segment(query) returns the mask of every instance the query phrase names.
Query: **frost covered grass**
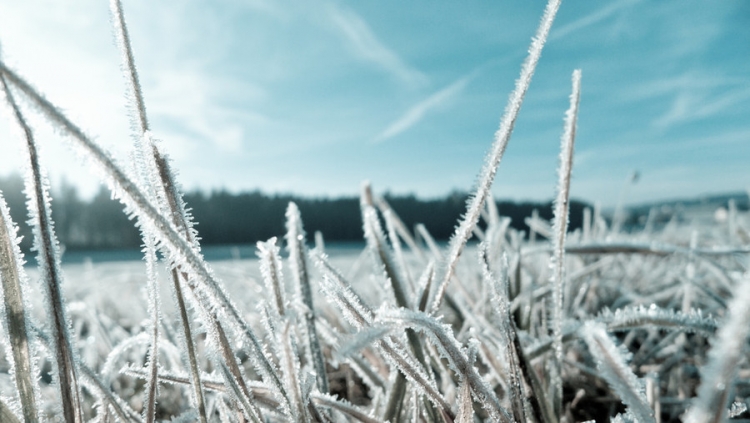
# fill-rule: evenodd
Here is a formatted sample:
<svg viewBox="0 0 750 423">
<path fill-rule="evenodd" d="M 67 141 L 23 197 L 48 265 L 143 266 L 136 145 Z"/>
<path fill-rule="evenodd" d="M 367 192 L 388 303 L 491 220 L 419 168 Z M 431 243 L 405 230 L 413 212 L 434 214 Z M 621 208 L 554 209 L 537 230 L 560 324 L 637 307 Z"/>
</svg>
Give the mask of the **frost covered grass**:
<svg viewBox="0 0 750 423">
<path fill-rule="evenodd" d="M 127 167 L 122 166 L 15 71 L 0 63 L 0 80 L 7 117 L 15 123 L 28 155 L 25 189 L 39 267 L 26 274 L 14 224 L 0 196 L 0 266 L 1 290 L 0 422 L 83 421 L 318 422 L 475 422 L 671 421 L 710 422 L 746 416 L 750 371 L 746 359 L 750 312 L 746 214 L 732 212 L 726 223 L 696 225 L 675 219 L 656 232 L 651 224 L 639 233 L 623 233 L 594 210 L 586 210 L 583 230 L 568 233 L 569 199 L 582 71 L 573 71 L 571 97 L 562 132 L 558 189 L 553 222 L 530 217 L 531 234 L 515 231 L 491 198 L 490 190 L 560 2 L 549 1 L 472 196 L 448 246 L 443 250 L 421 224 L 412 232 L 366 182 L 362 188 L 361 207 L 365 248 L 356 259 L 327 256 L 323 234 L 316 233 L 312 249 L 298 207 L 288 204 L 287 233 L 258 244 L 258 259 L 209 264 L 203 259 L 197 235 L 167 157 L 152 136 L 120 1 L 112 0 L 113 21 L 129 89 L 136 141 Z M 141 231 L 145 264 L 62 266 L 50 210 L 54 206 L 23 104 L 42 114 L 111 190 Z"/>
</svg>

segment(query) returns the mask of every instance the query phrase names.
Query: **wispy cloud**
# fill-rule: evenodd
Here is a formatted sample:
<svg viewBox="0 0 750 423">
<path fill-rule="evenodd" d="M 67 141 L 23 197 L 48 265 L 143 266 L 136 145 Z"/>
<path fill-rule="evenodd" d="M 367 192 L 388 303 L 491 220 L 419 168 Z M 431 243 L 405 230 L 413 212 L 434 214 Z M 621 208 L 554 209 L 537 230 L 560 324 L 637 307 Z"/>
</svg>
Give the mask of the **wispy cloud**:
<svg viewBox="0 0 750 423">
<path fill-rule="evenodd" d="M 720 95 L 709 95 L 703 91 L 703 93 L 686 90 L 682 90 L 677 93 L 669 109 L 663 114 L 653 121 L 654 126 L 662 128 L 667 128 L 686 121 L 705 118 L 713 116 L 739 103 L 747 103 L 750 98 L 750 89 L 732 90 Z"/>
<path fill-rule="evenodd" d="M 621 0 L 612 3 L 596 11 L 560 27 L 556 30 L 553 29 L 550 39 L 552 40 L 564 37 L 572 33 L 594 24 L 598 23 L 614 15 L 620 10 L 640 2 L 642 0 Z"/>
<path fill-rule="evenodd" d="M 402 133 L 415 125 L 423 119 L 425 115 L 437 108 L 449 102 L 462 92 L 471 80 L 477 76 L 478 70 L 466 75 L 414 105 L 409 109 L 400 117 L 389 125 L 384 131 L 375 138 L 375 142 L 381 142 L 394 137 Z"/>
<path fill-rule="evenodd" d="M 410 66 L 401 59 L 398 54 L 381 42 L 364 19 L 353 11 L 342 6 L 329 3 L 327 8 L 328 12 L 328 17 L 333 25 L 341 34 L 357 56 L 376 65 L 398 79 L 408 84 L 420 84 L 426 82 L 426 76 L 418 70 Z"/>
</svg>

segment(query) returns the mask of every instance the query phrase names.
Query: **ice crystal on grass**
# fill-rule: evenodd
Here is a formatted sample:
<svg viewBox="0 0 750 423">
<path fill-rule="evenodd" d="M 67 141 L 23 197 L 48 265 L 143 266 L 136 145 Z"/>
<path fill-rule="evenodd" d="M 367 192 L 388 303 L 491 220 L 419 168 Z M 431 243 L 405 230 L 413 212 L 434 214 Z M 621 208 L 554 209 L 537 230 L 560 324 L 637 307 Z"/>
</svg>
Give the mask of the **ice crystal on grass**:
<svg viewBox="0 0 750 423">
<path fill-rule="evenodd" d="M 701 310 L 692 310 L 687 313 L 660 308 L 655 305 L 647 306 L 628 307 L 612 311 L 605 309 L 597 319 L 607 324 L 608 331 L 625 331 L 637 328 L 655 327 L 670 330 L 678 330 L 710 336 L 714 334 L 718 325 L 716 319 L 704 316 Z"/>
<path fill-rule="evenodd" d="M 605 326 L 601 323 L 593 322 L 587 322 L 582 329 L 582 335 L 588 346 L 590 352 L 595 358 L 598 369 L 611 387 L 628 407 L 629 411 L 636 417 L 639 422 L 647 423 L 656 421 L 645 394 L 645 384 L 633 372 L 628 365 L 627 362 L 630 357 L 630 353 L 615 344 L 606 332 Z"/>
</svg>

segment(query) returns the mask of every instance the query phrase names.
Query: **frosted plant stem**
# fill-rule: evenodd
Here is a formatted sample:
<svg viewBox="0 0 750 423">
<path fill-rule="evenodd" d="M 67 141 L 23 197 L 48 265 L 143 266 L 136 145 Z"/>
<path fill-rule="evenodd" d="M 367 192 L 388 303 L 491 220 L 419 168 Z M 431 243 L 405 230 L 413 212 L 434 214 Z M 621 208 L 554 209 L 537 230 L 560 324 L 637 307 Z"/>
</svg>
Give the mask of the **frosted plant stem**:
<svg viewBox="0 0 750 423">
<path fill-rule="evenodd" d="M 63 415 L 67 423 L 83 423 L 76 369 L 76 365 L 72 350 L 64 301 L 61 289 L 62 277 L 60 266 L 60 259 L 57 253 L 57 240 L 55 236 L 49 207 L 50 199 L 46 182 L 43 177 L 33 134 L 10 91 L 5 77 L 0 74 L 0 80 L 2 84 L 6 99 L 24 136 L 28 154 L 28 172 L 25 182 L 25 189 L 28 199 L 29 210 L 33 228 L 35 246 L 38 251 L 38 262 L 45 286 L 48 315 L 53 336 L 53 350 L 55 354 Z"/>
<path fill-rule="evenodd" d="M 288 397 L 278 375 L 264 353 L 258 338 L 216 280 L 203 259 L 196 250 L 167 218 L 162 215 L 137 186 L 114 162 L 107 153 L 98 146 L 52 104 L 38 93 L 26 82 L 0 62 L 0 72 L 33 102 L 49 120 L 53 124 L 72 137 L 86 158 L 90 160 L 100 177 L 109 184 L 116 198 L 120 199 L 139 219 L 141 223 L 149 226 L 151 231 L 158 236 L 161 246 L 166 249 L 166 253 L 204 284 L 208 294 L 211 305 L 222 310 L 234 322 L 238 329 L 249 339 L 252 353 L 257 359 L 259 370 L 288 401 Z"/>
<path fill-rule="evenodd" d="M 307 348 L 316 373 L 316 384 L 319 391 L 325 393 L 329 393 L 329 386 L 323 354 L 318 338 L 318 334 L 315 325 L 315 310 L 309 276 L 307 260 L 307 248 L 304 243 L 305 235 L 299 209 L 295 203 L 290 202 L 286 212 L 287 233 L 286 238 L 289 251 L 291 268 L 298 295 L 306 307 L 304 314 L 305 327 L 307 335 Z"/>
<path fill-rule="evenodd" d="M 149 378 L 147 381 L 145 392 L 146 400 L 146 404 L 144 408 L 144 421 L 147 423 L 153 423 L 155 419 L 156 409 L 156 399 L 158 391 L 159 347 L 159 336 L 160 314 L 158 280 L 156 274 L 156 251 L 153 238 L 148 234 L 144 232 L 141 236 L 146 244 L 145 250 L 148 280 L 148 307 L 151 313 L 151 341 L 149 346 L 148 363 Z"/>
<path fill-rule="evenodd" d="M 580 70 L 574 70 L 572 77 L 572 91 L 570 97 L 570 106 L 566 113 L 564 131 L 561 141 L 560 163 L 558 173 L 558 192 L 554 208 L 553 243 L 554 252 L 552 260 L 553 314 L 552 327 L 553 331 L 556 375 L 552 381 L 553 400 L 556 413 L 561 417 L 562 407 L 562 376 L 563 342 L 562 323 L 565 318 L 563 293 L 564 289 L 564 277 L 565 243 L 569 217 L 569 196 L 577 118 L 580 95 L 580 84 L 581 74 Z"/>
<path fill-rule="evenodd" d="M 180 280 L 181 275 L 175 267 L 171 271 L 173 286 L 180 316 L 180 320 L 183 331 L 183 339 L 186 349 L 190 373 L 194 399 L 201 423 L 207 423 L 205 404 L 196 352 L 189 318 Z"/>
<path fill-rule="evenodd" d="M 124 17 L 121 0 L 111 0 L 110 5 L 117 42 L 120 48 L 124 67 L 124 72 L 130 89 L 138 127 L 140 134 L 147 132 L 149 128 L 142 92 L 137 71 L 136 70 L 129 35 Z"/>
<path fill-rule="evenodd" d="M 280 362 L 285 374 L 287 386 L 290 393 L 293 404 L 292 415 L 296 421 L 310 422 L 310 418 L 306 410 L 306 401 L 301 390 L 300 365 L 296 345 L 292 336 L 290 323 L 288 319 L 282 328 L 277 341 L 280 345 Z"/>
<path fill-rule="evenodd" d="M 725 320 L 711 342 L 711 348 L 708 353 L 708 360 L 701 370 L 701 382 L 697 392 L 697 396 L 685 419 L 686 423 L 720 422 L 724 421 L 738 367 L 746 352 L 746 344 L 750 329 L 748 322 L 750 318 L 750 273 L 745 275 L 734 290 L 735 296 L 730 302 Z"/>
<path fill-rule="evenodd" d="M 134 109 L 135 125 L 138 129 L 141 140 L 136 146 L 136 156 L 145 161 L 140 163 L 143 167 L 156 166 L 162 189 L 173 218 L 175 225 L 182 228 L 186 237 L 190 238 L 191 234 L 189 225 L 186 221 L 184 211 L 178 205 L 182 204 L 175 189 L 166 161 L 161 155 L 148 134 L 149 125 L 142 91 L 136 68 L 125 18 L 120 0 L 111 0 L 110 5 L 114 24 L 115 36 L 121 52 L 125 77 L 129 83 L 132 108 Z M 185 345 L 193 386 L 193 395 L 200 422 L 207 423 L 205 404 L 193 341 L 191 334 L 190 324 L 179 280 L 179 273 L 176 269 L 172 269 L 172 282 L 181 320 Z M 151 174 L 145 169 L 140 169 L 147 177 L 144 183 L 155 182 L 147 179 Z M 153 161 L 149 161 L 146 157 L 149 146 L 151 150 Z M 152 187 L 152 192 L 156 191 L 156 187 Z"/>
<path fill-rule="evenodd" d="M 498 130 L 495 134 L 493 144 L 480 174 L 478 187 L 467 204 L 467 212 L 459 225 L 450 241 L 448 254 L 445 258 L 441 276 L 437 284 L 430 311 L 434 312 L 440 306 L 447 286 L 454 272 L 458 259 L 480 216 L 484 202 L 489 195 L 492 184 L 499 165 L 509 141 L 520 109 L 556 14 L 562 0 L 549 0 L 546 7 L 539 27 L 529 49 L 529 53 L 522 66 L 520 75 L 510 96 Z"/>
<path fill-rule="evenodd" d="M 389 212 L 392 218 L 394 228 L 408 246 L 418 257 L 421 262 L 426 263 L 428 258 L 424 254 L 423 250 L 417 244 L 414 238 L 396 212 L 391 207 L 389 203 L 382 197 L 379 196 L 374 200 L 378 208 L 384 216 Z"/>
<path fill-rule="evenodd" d="M 286 316 L 286 302 L 284 292 L 284 286 L 282 276 L 281 262 L 279 256 L 279 247 L 276 246 L 276 236 L 265 242 L 258 241 L 256 244 L 257 248 L 257 255 L 260 260 L 260 265 L 262 277 L 267 289 L 272 293 L 273 301 L 269 301 L 273 306 L 278 316 Z"/>
<path fill-rule="evenodd" d="M 206 413 L 205 400 L 202 388 L 201 378 L 186 305 L 180 282 L 180 277 L 187 282 L 188 276 L 177 268 L 172 267 L 171 271 L 174 290 L 179 311 L 185 346 L 190 369 L 194 400 L 199 417 L 200 423 L 207 423 L 208 419 Z M 167 204 L 173 223 L 177 226 L 188 241 L 197 248 L 198 246 L 192 228 L 189 215 L 185 211 L 185 207 L 170 170 L 168 161 L 162 156 L 157 148 L 153 146 L 152 152 L 161 185 L 165 194 Z"/>
<path fill-rule="evenodd" d="M 11 219 L 9 211 L 4 199 L 0 192 L 0 278 L 2 282 L 0 293 L 3 299 L 3 303 L 0 308 L 3 312 L 2 319 L 2 324 L 6 329 L 8 341 L 3 343 L 11 350 L 6 355 L 11 365 L 11 370 L 19 396 L 24 422 L 33 423 L 38 421 L 37 401 L 34 381 L 37 370 L 30 352 L 27 309 L 23 296 L 22 285 L 26 284 L 26 277 L 22 264 L 21 252 L 18 246 L 19 239 L 16 234 L 17 229 Z"/>
<path fill-rule="evenodd" d="M 340 400 L 338 400 L 330 395 L 317 393 L 311 393 L 311 399 L 317 404 L 337 410 L 350 417 L 364 423 L 382 423 L 382 421 L 374 418 L 350 403 Z"/>
</svg>

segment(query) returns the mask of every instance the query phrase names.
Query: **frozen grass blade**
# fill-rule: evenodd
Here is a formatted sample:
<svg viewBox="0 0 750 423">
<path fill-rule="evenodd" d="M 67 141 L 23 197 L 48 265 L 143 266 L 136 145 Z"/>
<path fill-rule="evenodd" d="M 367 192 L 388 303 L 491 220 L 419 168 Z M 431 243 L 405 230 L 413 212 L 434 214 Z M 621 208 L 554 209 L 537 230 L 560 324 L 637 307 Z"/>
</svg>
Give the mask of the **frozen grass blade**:
<svg viewBox="0 0 750 423">
<path fill-rule="evenodd" d="M 60 391 L 63 415 L 68 423 L 82 423 L 83 419 L 80 401 L 80 394 L 76 372 L 76 363 L 70 337 L 62 289 L 62 275 L 60 264 L 59 249 L 52 222 L 50 209 L 49 184 L 42 172 L 32 131 L 21 112 L 10 90 L 5 77 L 0 74 L 0 79 L 7 102 L 24 136 L 28 154 L 27 173 L 25 180 L 25 191 L 28 199 L 27 203 L 34 235 L 34 247 L 38 253 L 38 260 L 47 302 L 47 313 L 51 330 L 53 334 L 53 347 Z"/>
<path fill-rule="evenodd" d="M 146 262 L 148 281 L 147 292 L 148 290 L 148 307 L 151 317 L 149 329 L 151 333 L 151 340 L 147 357 L 147 365 L 150 376 L 146 384 L 145 393 L 144 421 L 147 423 L 153 423 L 155 419 L 156 409 L 156 399 L 158 392 L 159 347 L 159 329 L 161 318 L 160 314 L 159 293 L 158 282 L 156 272 L 156 251 L 152 237 L 149 234 L 143 233 L 142 237 L 146 245 L 144 251 Z"/>
<path fill-rule="evenodd" d="M 417 244 L 414 238 L 396 212 L 392 209 L 390 205 L 383 197 L 377 196 L 375 202 L 378 208 L 384 216 L 390 214 L 394 228 L 398 234 L 415 254 L 416 254 L 421 261 L 426 262 L 426 258 L 421 248 Z"/>
<path fill-rule="evenodd" d="M 276 238 L 274 237 L 265 242 L 258 242 L 256 245 L 258 250 L 257 254 L 260 260 L 260 267 L 263 280 L 267 290 L 272 293 L 273 301 L 270 301 L 279 317 L 286 315 L 286 302 L 282 274 L 281 261 L 279 257 L 279 247 L 276 246 Z"/>
<path fill-rule="evenodd" d="M 28 305 L 24 298 L 22 287 L 27 285 L 27 279 L 22 265 L 23 259 L 18 244 L 20 240 L 16 235 L 17 229 L 10 216 L 9 211 L 1 192 L 0 194 L 0 277 L 2 284 L 0 292 L 4 302 L 0 306 L 2 313 L 2 323 L 8 338 L 2 342 L 6 347 L 6 355 L 10 363 L 10 373 L 13 377 L 19 396 L 24 422 L 33 423 L 38 421 L 38 411 L 35 390 L 35 376 L 38 372 L 30 350 L 30 341 L 27 311 Z"/>
<path fill-rule="evenodd" d="M 433 256 L 437 261 L 442 255 L 438 246 L 434 239 L 427 229 L 423 224 L 420 223 L 415 225 L 415 231 L 424 241 Z"/>
<path fill-rule="evenodd" d="M 572 92 L 570 96 L 570 106 L 566 113 L 564 131 L 561 141 L 560 163 L 558 173 L 558 192 L 554 208 L 553 245 L 554 251 L 552 259 L 552 285 L 553 289 L 552 326 L 554 341 L 554 364 L 557 376 L 553 378 L 552 383 L 553 399 L 556 412 L 559 416 L 562 409 L 562 362 L 563 356 L 562 323 L 565 318 L 564 301 L 563 297 L 565 272 L 564 266 L 565 256 L 565 243 L 569 219 L 569 196 L 578 110 L 580 95 L 580 84 L 581 74 L 580 70 L 574 70 L 572 78 Z"/>
<path fill-rule="evenodd" d="M 191 385 L 193 392 L 193 400 L 198 411 L 200 423 L 207 423 L 207 417 L 203 392 L 196 352 L 186 304 L 181 284 L 181 276 L 177 269 L 172 268 L 171 275 L 174 298 L 177 304 L 179 312 L 181 326 L 183 330 L 181 337 L 184 344 L 189 366 L 191 379 Z"/>
<path fill-rule="evenodd" d="M 135 124 L 138 132 L 136 146 L 136 167 L 142 176 L 142 185 L 150 195 L 150 200 L 156 204 L 165 204 L 158 200 L 155 162 L 146 158 L 151 156 L 147 150 L 151 148 L 153 156 L 159 155 L 148 134 L 149 128 L 141 87 L 135 65 L 129 36 L 120 0 L 111 0 L 110 4 L 116 38 L 121 51 L 124 71 L 130 90 L 130 95 Z M 147 363 L 149 370 L 150 377 L 146 382 L 144 416 L 145 423 L 151 423 L 155 420 L 156 406 L 156 398 L 158 390 L 158 373 L 160 308 L 158 282 L 156 278 L 156 250 L 153 236 L 141 228 L 145 247 L 144 251 L 148 277 L 148 306 L 151 316 L 151 329 L 152 338 Z"/>
<path fill-rule="evenodd" d="M 528 55 L 522 66 L 521 73 L 513 91 L 510 96 L 498 130 L 495 134 L 493 144 L 480 174 L 478 187 L 467 204 L 467 212 L 464 216 L 450 241 L 449 248 L 430 309 L 432 311 L 437 310 L 441 303 L 447 286 L 455 271 L 456 264 L 465 244 L 471 236 L 474 227 L 478 221 L 485 201 L 490 194 L 490 190 L 499 165 L 509 141 L 520 109 L 551 27 L 560 4 L 561 0 L 549 0 L 544 12 L 540 25 L 532 41 Z"/>
<path fill-rule="evenodd" d="M 230 345 L 227 337 L 221 325 L 217 325 L 215 332 L 212 336 L 216 337 L 215 342 L 219 347 L 222 356 L 220 360 L 216 360 L 223 375 L 226 383 L 234 394 L 235 400 L 241 405 L 247 416 L 257 423 L 261 422 L 261 416 L 259 411 L 252 401 L 252 396 L 245 382 L 238 364 Z"/>
<path fill-rule="evenodd" d="M 312 393 L 311 398 L 315 403 L 323 406 L 337 410 L 350 417 L 364 423 L 383 423 L 382 421 L 377 419 L 355 406 L 343 400 L 339 400 L 327 394 Z"/>
<path fill-rule="evenodd" d="M 296 344 L 294 341 L 289 321 L 287 321 L 278 336 L 277 342 L 281 345 L 280 351 L 281 355 L 280 360 L 288 390 L 290 392 L 293 405 L 292 412 L 292 416 L 295 421 L 302 422 L 308 422 L 310 419 L 307 413 L 306 402 L 301 391 L 300 364 L 297 352 Z"/>
<path fill-rule="evenodd" d="M 474 415 L 471 394 L 471 390 L 468 381 L 464 381 L 460 387 L 458 398 L 459 407 L 455 422 L 458 423 L 474 423 Z"/>
<path fill-rule="evenodd" d="M 515 420 L 521 422 L 526 421 L 525 411 L 526 407 L 526 396 L 523 390 L 524 378 L 529 386 L 532 386 L 527 377 L 524 377 L 524 373 L 519 362 L 519 357 L 523 352 L 517 350 L 516 332 L 509 306 L 509 300 L 508 277 L 507 273 L 508 267 L 507 256 L 503 255 L 501 262 L 501 276 L 499 280 L 491 273 L 488 259 L 489 247 L 484 243 L 480 248 L 479 260 L 483 275 L 483 281 L 491 290 L 491 301 L 500 320 L 499 332 L 500 336 L 499 342 L 503 347 L 509 374 L 508 383 L 511 391 L 510 400 Z M 541 403 L 540 393 L 536 393 L 533 400 Z M 537 419 L 541 413 L 538 411 L 541 407 L 536 403 Z"/>
<path fill-rule="evenodd" d="M 745 355 L 747 339 L 750 329 L 750 276 L 746 273 L 734 291 L 735 295 L 730 302 L 726 318 L 712 342 L 708 355 L 708 361 L 701 370 L 701 381 L 697 394 L 697 398 L 687 414 L 685 422 L 689 423 L 720 422 L 724 421 L 738 366 Z"/>
<path fill-rule="evenodd" d="M 582 329 L 582 335 L 596 361 L 598 371 L 627 406 L 629 411 L 642 423 L 655 423 L 655 419 L 645 394 L 645 387 L 642 381 L 637 378 L 626 362 L 630 354 L 617 346 L 607 334 L 604 324 L 596 322 L 586 322 Z"/>
<path fill-rule="evenodd" d="M 131 102 L 138 131 L 142 134 L 148 131 L 149 127 L 139 79 L 135 66 L 134 59 L 129 36 L 120 0 L 111 0 L 110 5 L 117 43 L 121 51 L 124 73 L 129 85 Z"/>
<path fill-rule="evenodd" d="M 716 331 L 718 325 L 716 319 L 704 316 L 700 310 L 693 310 L 687 313 L 664 309 L 652 305 L 648 307 L 642 306 L 618 309 L 613 312 L 606 308 L 596 319 L 605 323 L 609 331 L 625 331 L 636 328 L 643 328 L 654 327 L 665 330 L 677 330 L 690 333 L 698 333 L 704 336 L 712 336 Z"/>
<path fill-rule="evenodd" d="M 376 211 L 372 203 L 372 194 L 369 184 L 364 184 L 362 192 L 361 201 L 364 235 L 368 247 L 375 263 L 375 272 L 383 272 L 391 288 L 398 307 L 408 308 L 410 304 L 407 294 L 406 286 L 401 276 L 397 271 L 397 267 L 385 240 L 385 236 Z"/>
<path fill-rule="evenodd" d="M 286 212 L 287 224 L 287 233 L 286 238 L 290 256 L 290 265 L 298 296 L 306 307 L 304 311 L 305 329 L 307 336 L 307 348 L 316 373 L 316 384 L 319 391 L 325 393 L 329 392 L 329 386 L 323 354 L 319 343 L 317 330 L 315 326 L 315 312 L 307 262 L 307 249 L 305 245 L 305 235 L 299 210 L 295 203 L 290 202 Z"/>
</svg>

